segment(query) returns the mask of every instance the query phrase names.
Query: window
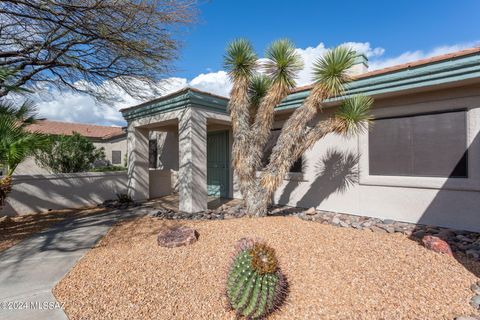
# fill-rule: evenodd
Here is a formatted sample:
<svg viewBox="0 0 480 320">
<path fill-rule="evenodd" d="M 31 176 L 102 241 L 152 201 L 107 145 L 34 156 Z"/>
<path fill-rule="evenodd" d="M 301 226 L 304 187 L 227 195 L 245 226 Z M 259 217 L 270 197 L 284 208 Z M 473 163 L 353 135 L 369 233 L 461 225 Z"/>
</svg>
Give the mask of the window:
<svg viewBox="0 0 480 320">
<path fill-rule="evenodd" d="M 269 140 L 268 140 L 266 145 L 265 146 L 263 155 L 262 160 L 262 166 L 264 167 L 268 164 L 270 156 L 274 147 L 276 144 L 281 132 L 281 129 L 272 129 L 270 135 Z M 302 157 L 298 158 L 300 159 L 297 159 L 290 169 L 289 172 L 297 172 L 301 173 L 303 168 L 303 164 Z"/>
<path fill-rule="evenodd" d="M 149 168 L 157 168 L 157 157 L 158 153 L 157 146 L 157 139 L 150 139 L 149 142 Z"/>
<path fill-rule="evenodd" d="M 408 116 L 381 118 L 375 120 L 369 134 L 369 175 L 376 175 L 442 177 L 463 178 L 467 177 L 467 144 L 466 111 L 462 110 Z"/>
<path fill-rule="evenodd" d="M 112 152 L 112 164 L 116 165 L 121 164 L 121 151 L 117 151 L 115 150 L 113 151 Z"/>
</svg>

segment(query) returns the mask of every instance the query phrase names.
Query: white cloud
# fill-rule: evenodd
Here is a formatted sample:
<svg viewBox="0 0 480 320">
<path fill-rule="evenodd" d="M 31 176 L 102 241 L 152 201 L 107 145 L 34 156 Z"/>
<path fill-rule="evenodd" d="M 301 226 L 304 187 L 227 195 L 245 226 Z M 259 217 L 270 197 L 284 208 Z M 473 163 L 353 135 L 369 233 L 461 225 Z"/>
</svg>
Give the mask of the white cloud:
<svg viewBox="0 0 480 320">
<path fill-rule="evenodd" d="M 480 42 L 476 41 L 477 42 L 470 42 L 451 45 L 445 45 L 436 47 L 428 51 L 417 50 L 415 51 L 408 51 L 394 57 L 384 58 L 371 59 L 369 62 L 369 70 L 375 70 L 384 68 L 396 65 L 414 61 L 431 57 L 445 54 L 454 52 L 473 47 L 480 45 Z"/>
<path fill-rule="evenodd" d="M 189 82 L 189 86 L 196 88 L 203 91 L 207 91 L 219 95 L 228 97 L 231 88 L 231 84 L 229 80 L 228 75 L 225 71 L 219 71 L 217 72 L 212 72 L 205 74 L 201 74 L 196 77 Z"/>
<path fill-rule="evenodd" d="M 69 91 L 63 92 L 56 90 L 34 94 L 34 98 L 38 103 L 39 110 L 42 116 L 51 119 L 78 122 L 92 123 L 108 125 L 126 125 L 118 109 L 144 102 L 131 97 L 114 84 L 106 83 L 100 89 L 114 97 L 116 102 L 109 106 L 99 105 L 88 95 Z M 369 42 L 346 42 L 344 44 L 367 56 L 369 60 L 369 70 L 373 70 L 442 54 L 452 52 L 479 45 L 479 42 L 461 43 L 462 44 L 440 46 L 428 51 L 408 51 L 394 57 L 385 57 L 386 49 L 379 47 L 372 47 Z M 213 73 L 209 69 L 207 73 L 202 73 L 189 81 L 184 78 L 170 78 L 160 81 L 154 90 L 163 94 L 167 94 L 188 86 L 223 96 L 228 96 L 231 86 L 227 73 L 222 70 Z M 314 61 L 323 55 L 328 49 L 323 42 L 315 46 L 296 49 L 304 61 L 304 68 L 299 74 L 297 81 L 299 86 L 311 83 L 311 72 Z"/>
<path fill-rule="evenodd" d="M 304 49 L 298 48 L 297 47 L 296 51 L 302 58 L 304 62 L 304 69 L 300 72 L 297 81 L 297 85 L 301 86 L 309 84 L 312 82 L 311 71 L 312 71 L 313 63 L 325 53 L 329 49 L 321 42 L 315 47 L 308 47 Z M 342 44 L 351 48 L 359 53 L 365 54 L 368 58 L 381 56 L 385 50 L 379 47 L 372 48 L 369 42 L 362 43 L 358 42 L 347 42 Z"/>
<path fill-rule="evenodd" d="M 58 120 L 70 122 L 93 123 L 103 125 L 115 125 L 124 126 L 125 122 L 121 114 L 118 110 L 122 108 L 132 106 L 144 102 L 130 96 L 119 87 L 112 83 L 105 83 L 98 91 L 108 93 L 116 101 L 110 105 L 102 104 L 97 103 L 92 97 L 86 94 L 67 90 L 63 91 L 52 89 L 43 88 L 43 90 L 37 90 L 33 96 L 29 97 L 36 102 L 40 116 L 52 120 Z M 167 93 L 175 91 L 188 85 L 186 79 L 180 78 L 170 78 L 170 79 L 159 82 L 156 89 L 161 92 Z M 78 87 L 85 86 L 89 84 L 77 83 Z"/>
</svg>

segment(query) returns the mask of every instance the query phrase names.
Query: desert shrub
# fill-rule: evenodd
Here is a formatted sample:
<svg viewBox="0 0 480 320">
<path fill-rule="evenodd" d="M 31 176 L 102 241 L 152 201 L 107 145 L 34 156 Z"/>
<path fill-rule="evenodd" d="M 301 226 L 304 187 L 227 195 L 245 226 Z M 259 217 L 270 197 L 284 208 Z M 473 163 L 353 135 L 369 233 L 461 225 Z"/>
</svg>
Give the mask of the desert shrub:
<svg viewBox="0 0 480 320">
<path fill-rule="evenodd" d="M 109 172 L 122 171 L 126 171 L 127 169 L 127 168 L 120 166 L 103 166 L 101 167 L 96 167 L 91 169 L 90 171 L 93 172 Z"/>
<path fill-rule="evenodd" d="M 75 132 L 73 135 L 69 136 L 62 135 L 56 136 L 50 136 L 50 143 L 48 148 L 45 148 L 36 154 L 36 160 L 39 165 L 43 167 L 48 168 L 55 173 L 73 173 L 90 171 L 94 162 L 105 157 L 103 148 L 96 148 L 92 141 L 85 137 Z"/>
<path fill-rule="evenodd" d="M 117 193 L 116 195 L 119 203 L 129 203 L 133 202 L 133 200 L 128 194 L 122 193 Z"/>
</svg>

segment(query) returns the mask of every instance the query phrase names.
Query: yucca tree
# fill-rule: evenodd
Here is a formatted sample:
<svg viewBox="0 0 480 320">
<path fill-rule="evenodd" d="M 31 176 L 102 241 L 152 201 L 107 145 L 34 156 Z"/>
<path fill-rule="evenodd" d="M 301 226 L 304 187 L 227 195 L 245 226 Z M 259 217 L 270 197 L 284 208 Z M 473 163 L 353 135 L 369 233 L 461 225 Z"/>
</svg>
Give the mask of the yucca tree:
<svg viewBox="0 0 480 320">
<path fill-rule="evenodd" d="M 12 102 L 6 101 L 0 101 L 0 162 L 4 171 L 4 175 L 0 180 L 0 210 L 3 206 L 6 198 L 10 192 L 12 187 L 12 176 L 17 166 L 28 157 L 34 155 L 36 151 L 45 147 L 48 142 L 44 135 L 37 133 L 25 131 L 25 127 L 33 123 L 37 120 L 36 115 L 36 110 L 35 106 L 28 102 L 23 103 L 20 107 L 16 107 Z"/>
<path fill-rule="evenodd" d="M 244 152 L 248 146 L 249 139 L 250 117 L 250 93 L 252 89 L 251 81 L 255 74 L 258 67 L 257 56 L 250 42 L 244 39 L 238 39 L 229 44 L 224 60 L 224 65 L 228 72 L 229 76 L 233 83 L 230 96 L 229 108 L 232 124 L 233 139 L 232 154 L 232 162 L 239 180 L 242 194 L 246 194 L 247 190 L 254 182 L 246 167 L 241 165 L 245 157 Z"/>
<path fill-rule="evenodd" d="M 344 85 L 351 80 L 348 71 L 354 64 L 355 52 L 345 47 L 338 47 L 329 51 L 315 62 L 313 67 L 314 85 L 309 95 L 302 106 L 293 112 L 284 125 L 267 165 L 262 172 L 260 179 L 256 179 L 256 171 L 260 169 L 262 154 L 273 124 L 274 108 L 295 88 L 295 79 L 302 66 L 300 58 L 296 52 L 293 44 L 287 40 L 276 41 L 267 49 L 266 58 L 263 63 L 263 80 L 256 73 L 261 64 L 253 62 L 249 64 L 248 72 L 243 72 L 241 79 L 235 76 L 234 70 L 240 69 L 241 57 L 247 56 L 246 52 L 235 51 L 231 48 L 239 48 L 239 42 L 248 52 L 248 57 L 256 57 L 251 46 L 245 39 L 232 42 L 227 51 L 228 63 L 226 63 L 233 85 L 230 104 L 232 115 L 232 127 L 234 138 L 234 168 L 237 175 L 248 214 L 260 216 L 265 215 L 273 194 L 294 162 L 317 141 L 328 133 L 347 134 L 354 134 L 365 127 L 365 122 L 369 120 L 369 109 L 373 101 L 367 97 L 354 97 L 345 101 L 333 117 L 312 123 L 322 107 L 322 103 L 327 99 L 341 95 L 344 91 Z M 242 117 L 237 116 L 241 105 Z M 236 137 L 240 137 L 241 142 L 236 141 Z M 249 83 L 250 91 L 245 83 Z"/>
</svg>

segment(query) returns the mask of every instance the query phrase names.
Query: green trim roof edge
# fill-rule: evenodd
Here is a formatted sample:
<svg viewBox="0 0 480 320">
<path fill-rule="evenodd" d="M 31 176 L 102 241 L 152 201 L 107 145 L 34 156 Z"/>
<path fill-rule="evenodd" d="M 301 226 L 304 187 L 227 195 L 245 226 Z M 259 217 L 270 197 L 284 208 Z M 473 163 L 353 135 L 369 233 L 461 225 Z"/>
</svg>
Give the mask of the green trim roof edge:
<svg viewBox="0 0 480 320">
<path fill-rule="evenodd" d="M 338 101 L 357 94 L 372 95 L 384 94 L 456 82 L 480 77 L 480 53 L 476 52 L 470 55 L 457 57 L 384 73 L 376 74 L 365 77 L 360 77 L 347 85 L 344 95 L 326 101 L 331 102 Z M 228 98 L 218 96 L 192 88 L 187 88 L 134 107 L 120 110 L 127 121 L 156 114 L 192 106 L 199 107 L 222 113 L 227 113 Z M 288 96 L 277 106 L 276 110 L 284 110 L 299 107 L 310 92 L 310 88 L 293 93 Z"/>
</svg>

